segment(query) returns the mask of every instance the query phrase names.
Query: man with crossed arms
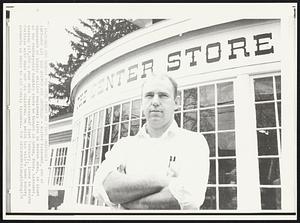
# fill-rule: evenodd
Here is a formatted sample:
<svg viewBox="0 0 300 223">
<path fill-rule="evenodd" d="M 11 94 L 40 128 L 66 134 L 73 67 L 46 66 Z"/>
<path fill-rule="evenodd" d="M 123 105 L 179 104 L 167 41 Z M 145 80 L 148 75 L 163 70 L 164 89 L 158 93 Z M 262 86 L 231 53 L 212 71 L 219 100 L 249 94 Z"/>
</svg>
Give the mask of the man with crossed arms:
<svg viewBox="0 0 300 223">
<path fill-rule="evenodd" d="M 95 176 L 93 194 L 97 198 L 103 201 L 112 208 L 125 209 L 139 209 L 143 210 L 164 209 L 181 209 L 194 210 L 199 209 L 205 199 L 205 195 L 209 172 L 209 148 L 205 138 L 202 134 L 179 128 L 174 118 L 174 111 L 176 108 L 178 99 L 177 92 L 177 84 L 173 79 L 166 75 L 154 75 L 147 78 L 142 87 L 142 110 L 146 118 L 146 123 L 135 136 L 131 136 L 121 139 L 115 144 L 113 149 L 106 154 L 106 158 L 100 166 Z"/>
</svg>

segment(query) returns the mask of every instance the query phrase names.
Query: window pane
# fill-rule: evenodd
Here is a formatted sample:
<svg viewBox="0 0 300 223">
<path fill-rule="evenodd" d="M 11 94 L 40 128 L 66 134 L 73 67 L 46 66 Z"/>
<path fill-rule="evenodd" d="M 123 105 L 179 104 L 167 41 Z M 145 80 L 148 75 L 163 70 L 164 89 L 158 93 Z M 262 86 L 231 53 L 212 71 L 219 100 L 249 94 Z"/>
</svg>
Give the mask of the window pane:
<svg viewBox="0 0 300 223">
<path fill-rule="evenodd" d="M 281 76 L 276 76 L 275 79 L 276 85 L 276 89 L 277 99 L 281 99 Z"/>
<path fill-rule="evenodd" d="M 280 152 L 282 148 L 282 142 L 281 133 L 281 129 L 279 129 L 280 141 Z"/>
<path fill-rule="evenodd" d="M 215 157 L 215 134 L 203 134 L 204 138 L 205 137 L 209 147 L 210 153 L 209 157 L 210 156 L 211 157 Z"/>
<path fill-rule="evenodd" d="M 220 209 L 234 210 L 237 209 L 237 188 L 235 187 L 220 187 L 219 190 L 219 201 Z"/>
<path fill-rule="evenodd" d="M 236 184 L 236 160 L 234 159 L 220 159 L 219 162 L 219 183 L 222 184 Z"/>
<path fill-rule="evenodd" d="M 100 158 L 100 149 L 101 151 L 100 147 L 96 147 L 95 154 L 95 159 L 94 164 L 99 164 Z"/>
<path fill-rule="evenodd" d="M 111 115 L 112 111 L 112 108 L 111 107 L 106 109 L 105 123 L 106 125 L 111 123 L 111 119 L 112 113 Z"/>
<path fill-rule="evenodd" d="M 101 161 L 102 163 L 105 159 L 105 155 L 108 150 L 108 146 L 103 146 L 102 149 Z"/>
<path fill-rule="evenodd" d="M 94 196 L 93 195 L 93 187 L 91 187 L 91 199 L 90 204 L 94 205 L 96 200 Z"/>
<path fill-rule="evenodd" d="M 108 126 L 104 128 L 104 134 L 103 143 L 105 144 L 109 143 L 109 138 L 110 130 L 110 126 Z"/>
<path fill-rule="evenodd" d="M 277 105 L 278 111 L 279 125 L 280 127 L 281 125 L 281 102 L 278 102 Z"/>
<path fill-rule="evenodd" d="M 128 127 L 129 123 L 127 122 L 121 124 L 121 129 L 120 138 L 125 137 L 129 136 L 128 135 Z"/>
<path fill-rule="evenodd" d="M 133 119 L 141 117 L 140 116 L 141 100 L 139 99 L 135 100 L 132 102 L 131 114 L 131 118 Z"/>
<path fill-rule="evenodd" d="M 100 166 L 94 166 L 93 169 L 93 175 L 92 182 L 94 182 L 95 175 L 99 167 Z"/>
<path fill-rule="evenodd" d="M 233 103 L 233 82 L 225 82 L 227 83 L 223 83 L 217 84 L 217 95 L 218 105 L 231 104 Z"/>
<path fill-rule="evenodd" d="M 65 172 L 65 167 L 62 167 L 62 176 L 64 176 Z"/>
<path fill-rule="evenodd" d="M 86 134 L 84 134 L 83 137 L 83 142 L 82 147 L 84 150 L 85 146 L 86 138 Z"/>
<path fill-rule="evenodd" d="M 88 117 L 86 117 L 85 120 L 85 126 L 84 124 L 85 128 L 84 126 L 84 132 L 88 131 L 87 130 Z"/>
<path fill-rule="evenodd" d="M 139 119 L 135 119 L 137 120 L 132 120 L 131 123 L 130 132 L 130 136 L 132 136 L 136 135 L 139 129 Z"/>
<path fill-rule="evenodd" d="M 257 126 L 258 128 L 269 127 L 275 127 L 276 125 L 275 116 L 275 112 L 274 103 L 265 103 L 263 104 L 256 104 L 256 116 Z"/>
<path fill-rule="evenodd" d="M 200 132 L 214 131 L 215 129 L 215 109 L 209 109 L 205 110 L 200 110 Z"/>
<path fill-rule="evenodd" d="M 276 130 L 258 130 L 257 132 L 258 150 L 258 155 L 277 155 L 278 153 L 277 134 Z"/>
<path fill-rule="evenodd" d="M 92 115 L 90 115 L 88 119 L 88 131 L 90 131 L 92 127 L 92 123 L 93 119 L 92 121 Z"/>
<path fill-rule="evenodd" d="M 90 150 L 89 156 L 89 160 L 88 164 L 91 165 L 93 164 L 94 154 L 94 150 L 92 147 Z"/>
<path fill-rule="evenodd" d="M 82 151 L 81 154 L 81 166 L 83 166 L 84 155 L 84 151 Z"/>
<path fill-rule="evenodd" d="M 175 110 L 176 111 L 181 111 L 181 105 L 182 95 L 182 91 L 178 91 L 177 98 L 178 96 L 177 105 L 178 105 Z"/>
<path fill-rule="evenodd" d="M 190 88 L 192 89 L 188 89 L 184 90 L 184 99 L 183 103 L 184 110 L 197 108 L 197 88 Z"/>
<path fill-rule="evenodd" d="M 226 107 L 218 108 L 218 130 L 226 130 L 233 129 L 235 128 L 234 113 L 234 107 L 232 106 L 228 106 L 230 107 Z"/>
<path fill-rule="evenodd" d="M 209 85 L 201 87 L 200 88 L 200 108 L 208 107 L 213 106 L 214 106 L 215 102 L 215 96 L 214 89 L 214 85 Z"/>
<path fill-rule="evenodd" d="M 97 128 L 96 124 L 98 123 L 98 114 L 99 114 L 97 111 L 95 114 L 94 112 L 93 119 L 93 129 Z"/>
<path fill-rule="evenodd" d="M 82 180 L 81 177 L 82 172 L 82 168 L 80 168 L 79 179 L 79 181 L 78 183 L 79 185 Z"/>
<path fill-rule="evenodd" d="M 103 127 L 103 123 L 104 119 L 103 121 L 104 111 L 103 110 L 99 112 L 99 117 L 98 128 L 102 128 Z"/>
<path fill-rule="evenodd" d="M 223 133 L 218 133 L 218 155 L 221 156 L 235 156 L 235 133 L 233 132 L 225 132 Z"/>
<path fill-rule="evenodd" d="M 87 164 L 88 156 L 88 151 L 90 150 L 86 149 L 85 152 L 84 166 L 88 165 Z"/>
<path fill-rule="evenodd" d="M 274 99 L 273 90 L 273 77 L 264 77 L 266 78 L 262 78 L 256 79 L 254 81 L 255 97 L 255 101 L 261 101 L 272 100 Z"/>
<path fill-rule="evenodd" d="M 260 180 L 260 184 L 263 185 L 280 185 L 280 178 L 279 159 L 277 158 L 259 158 L 259 162 Z"/>
<path fill-rule="evenodd" d="M 88 132 L 87 134 L 86 147 L 87 148 L 90 146 L 90 142 L 91 132 Z"/>
<path fill-rule="evenodd" d="M 86 187 L 85 200 L 85 202 L 83 203 L 88 204 L 89 196 L 90 195 L 89 192 L 89 187 Z"/>
<path fill-rule="evenodd" d="M 90 184 L 91 176 L 91 167 L 88 167 L 87 172 L 87 177 L 86 184 Z"/>
<path fill-rule="evenodd" d="M 85 186 L 81 186 L 81 190 L 80 199 L 80 203 L 83 203 L 84 187 Z"/>
<path fill-rule="evenodd" d="M 261 195 L 261 206 L 262 210 L 280 210 L 281 208 L 281 189 L 279 188 L 262 188 L 260 189 Z"/>
<path fill-rule="evenodd" d="M 120 105 L 117 105 L 113 107 L 113 123 L 119 122 L 120 118 Z"/>
<path fill-rule="evenodd" d="M 216 161 L 214 160 L 210 160 L 210 170 L 209 175 L 208 184 L 216 184 Z"/>
<path fill-rule="evenodd" d="M 92 148 L 95 144 L 95 136 L 96 130 L 92 130 L 91 135 L 91 146 Z"/>
<path fill-rule="evenodd" d="M 97 134 L 96 145 L 100 145 L 101 143 L 102 138 L 102 134 L 103 130 L 99 128 L 97 132 Z"/>
<path fill-rule="evenodd" d="M 77 197 L 76 201 L 78 204 L 79 200 L 79 196 L 80 192 L 79 194 L 80 190 L 80 187 L 76 187 L 78 188 L 77 191 Z"/>
<path fill-rule="evenodd" d="M 215 210 L 216 208 L 216 188 L 214 187 L 208 187 L 206 191 L 205 198 L 205 200 L 200 209 L 204 209 Z"/>
<path fill-rule="evenodd" d="M 176 122 L 179 127 L 181 126 L 181 113 L 175 113 L 174 116 L 174 118 Z"/>
<path fill-rule="evenodd" d="M 197 111 L 192 111 L 194 112 L 184 112 L 183 115 L 183 128 L 186 129 L 197 132 Z"/>
<path fill-rule="evenodd" d="M 117 141 L 118 139 L 119 128 L 119 124 L 115 124 L 117 125 L 113 125 L 112 127 L 111 142 L 113 143 Z"/>
<path fill-rule="evenodd" d="M 125 120 L 129 120 L 129 114 L 130 102 L 126 102 L 128 103 L 123 103 L 122 106 L 122 116 L 121 120 L 123 121 Z"/>
<path fill-rule="evenodd" d="M 85 184 L 86 171 L 86 167 L 84 168 L 83 169 L 83 173 L 82 180 L 82 184 Z"/>
</svg>

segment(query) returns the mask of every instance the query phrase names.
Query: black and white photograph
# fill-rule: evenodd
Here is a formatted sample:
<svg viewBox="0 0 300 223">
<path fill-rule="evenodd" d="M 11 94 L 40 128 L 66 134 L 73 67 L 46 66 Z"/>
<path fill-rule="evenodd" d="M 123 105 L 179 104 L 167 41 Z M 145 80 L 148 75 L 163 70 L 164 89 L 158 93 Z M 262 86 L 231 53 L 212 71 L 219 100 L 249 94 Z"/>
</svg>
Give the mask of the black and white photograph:
<svg viewBox="0 0 300 223">
<path fill-rule="evenodd" d="M 49 4 L 25 3 L 7 3 L 3 5 L 4 102 L 3 161 L 3 219 L 42 219 L 46 217 L 58 219 L 157 219 L 238 220 L 242 219 L 265 220 L 297 220 L 297 7 L 297 2 L 279 3 L 179 3 L 53 3 Z"/>
</svg>

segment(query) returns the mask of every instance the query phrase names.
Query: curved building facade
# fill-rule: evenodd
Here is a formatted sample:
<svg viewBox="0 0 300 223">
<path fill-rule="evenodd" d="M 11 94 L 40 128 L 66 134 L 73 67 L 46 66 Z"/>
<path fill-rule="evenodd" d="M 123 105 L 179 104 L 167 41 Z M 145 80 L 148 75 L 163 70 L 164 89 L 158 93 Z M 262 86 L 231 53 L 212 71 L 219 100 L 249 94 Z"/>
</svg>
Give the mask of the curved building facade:
<svg viewBox="0 0 300 223">
<path fill-rule="evenodd" d="M 207 140 L 210 148 L 210 172 L 205 201 L 200 210 L 260 211 L 271 210 L 283 211 L 289 208 L 288 200 L 293 188 L 283 175 L 287 172 L 282 146 L 281 84 L 283 75 L 282 70 L 282 54 L 281 21 L 276 19 L 243 19 L 229 20 L 214 24 L 200 22 L 192 19 L 171 19 L 162 21 L 136 31 L 118 40 L 97 53 L 79 68 L 72 82 L 72 96 L 74 107 L 71 143 L 68 160 L 73 166 L 65 177 L 65 204 L 72 204 L 72 210 L 95 210 L 104 204 L 92 197 L 92 185 L 95 172 L 105 157 L 105 153 L 121 138 L 130 135 L 135 135 L 145 122 L 141 109 L 141 83 L 152 73 L 166 73 L 171 76 L 178 82 L 181 101 L 180 106 L 175 113 L 175 119 L 180 127 L 202 133 Z"/>
</svg>

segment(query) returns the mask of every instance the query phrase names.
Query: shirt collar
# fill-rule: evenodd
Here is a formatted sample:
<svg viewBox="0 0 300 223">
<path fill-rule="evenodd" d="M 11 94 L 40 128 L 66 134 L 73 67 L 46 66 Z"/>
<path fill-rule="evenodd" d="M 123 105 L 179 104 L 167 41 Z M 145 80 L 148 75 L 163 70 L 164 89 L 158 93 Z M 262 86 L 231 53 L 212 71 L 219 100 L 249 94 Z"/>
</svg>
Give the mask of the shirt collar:
<svg viewBox="0 0 300 223">
<path fill-rule="evenodd" d="M 165 131 L 161 137 L 158 138 L 162 138 L 171 137 L 174 135 L 175 135 L 179 127 L 178 126 L 176 121 L 174 119 L 171 124 L 167 130 Z M 139 131 L 137 135 L 137 136 L 141 137 L 150 138 L 152 137 L 147 133 L 146 129 L 147 121 Z"/>
</svg>

